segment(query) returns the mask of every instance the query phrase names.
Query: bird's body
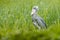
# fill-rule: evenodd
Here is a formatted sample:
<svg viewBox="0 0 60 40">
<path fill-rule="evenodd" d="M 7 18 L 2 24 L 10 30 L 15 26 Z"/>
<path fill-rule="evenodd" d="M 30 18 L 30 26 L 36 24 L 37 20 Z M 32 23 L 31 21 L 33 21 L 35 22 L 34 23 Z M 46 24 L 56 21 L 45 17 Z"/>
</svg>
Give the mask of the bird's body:
<svg viewBox="0 0 60 40">
<path fill-rule="evenodd" d="M 46 28 L 46 24 L 42 18 L 37 15 L 37 8 L 39 7 L 33 7 L 31 14 L 32 17 L 32 21 L 35 26 L 39 29 L 42 29 L 40 28 L 45 29 Z"/>
</svg>

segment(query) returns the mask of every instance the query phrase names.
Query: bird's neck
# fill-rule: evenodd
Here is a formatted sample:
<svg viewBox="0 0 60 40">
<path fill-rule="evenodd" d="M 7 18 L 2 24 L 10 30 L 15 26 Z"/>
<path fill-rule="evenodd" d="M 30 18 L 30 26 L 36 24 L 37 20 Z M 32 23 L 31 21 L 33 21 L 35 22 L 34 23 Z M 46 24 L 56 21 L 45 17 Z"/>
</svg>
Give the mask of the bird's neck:
<svg viewBox="0 0 60 40">
<path fill-rule="evenodd" d="M 32 16 L 37 16 L 37 14 L 35 13 L 33 13 Z"/>
<path fill-rule="evenodd" d="M 37 12 L 37 10 L 33 9 L 32 10 L 31 15 L 38 13 Z"/>
<path fill-rule="evenodd" d="M 32 15 L 36 15 L 38 13 L 36 11 L 32 11 L 31 14 Z"/>
</svg>

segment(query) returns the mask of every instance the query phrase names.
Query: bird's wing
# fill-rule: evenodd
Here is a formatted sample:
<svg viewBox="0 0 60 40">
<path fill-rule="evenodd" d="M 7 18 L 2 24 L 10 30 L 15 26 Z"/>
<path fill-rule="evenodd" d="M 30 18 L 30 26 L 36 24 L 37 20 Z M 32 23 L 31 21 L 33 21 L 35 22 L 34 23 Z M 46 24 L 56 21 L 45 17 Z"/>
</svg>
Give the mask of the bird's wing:
<svg viewBox="0 0 60 40">
<path fill-rule="evenodd" d="M 46 27 L 46 23 L 44 21 L 41 17 L 37 17 L 36 20 L 37 24 L 42 27 Z"/>
<path fill-rule="evenodd" d="M 34 17 L 32 20 L 34 26 L 38 28 L 39 30 L 40 28 L 36 22 Z"/>
</svg>

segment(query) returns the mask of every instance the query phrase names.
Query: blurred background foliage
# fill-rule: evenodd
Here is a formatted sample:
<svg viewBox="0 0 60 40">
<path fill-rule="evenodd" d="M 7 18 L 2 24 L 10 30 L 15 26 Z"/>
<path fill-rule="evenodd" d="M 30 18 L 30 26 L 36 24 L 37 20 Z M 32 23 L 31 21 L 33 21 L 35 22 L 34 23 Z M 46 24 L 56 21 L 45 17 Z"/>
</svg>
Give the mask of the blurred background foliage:
<svg viewBox="0 0 60 40">
<path fill-rule="evenodd" d="M 0 0 L 0 40 L 60 40 L 60 0 Z M 39 8 L 38 15 L 42 17 L 45 21 L 48 27 L 46 28 L 48 29 L 41 30 L 43 29 L 40 30 L 36 29 L 33 24 L 31 18 L 31 13 L 32 7 L 35 5 L 39 6 Z"/>
</svg>

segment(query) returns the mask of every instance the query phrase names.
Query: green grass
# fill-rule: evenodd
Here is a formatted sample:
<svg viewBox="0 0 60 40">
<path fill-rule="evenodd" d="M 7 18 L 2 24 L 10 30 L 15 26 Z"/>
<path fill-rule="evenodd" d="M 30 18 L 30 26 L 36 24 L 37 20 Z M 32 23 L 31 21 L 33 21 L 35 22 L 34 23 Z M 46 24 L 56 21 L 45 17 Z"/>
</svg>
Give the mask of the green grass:
<svg viewBox="0 0 60 40">
<path fill-rule="evenodd" d="M 0 39 L 3 40 L 60 40 L 59 36 L 60 38 L 60 33 L 59 35 L 60 31 L 60 28 L 59 30 L 60 26 L 60 0 L 0 0 Z M 45 21 L 48 27 L 46 30 L 42 30 L 41 28 L 41 30 L 37 30 L 34 26 L 32 22 L 31 16 L 31 12 L 32 8 L 34 5 L 40 6 L 39 7 L 38 15 L 42 17 Z"/>
</svg>

